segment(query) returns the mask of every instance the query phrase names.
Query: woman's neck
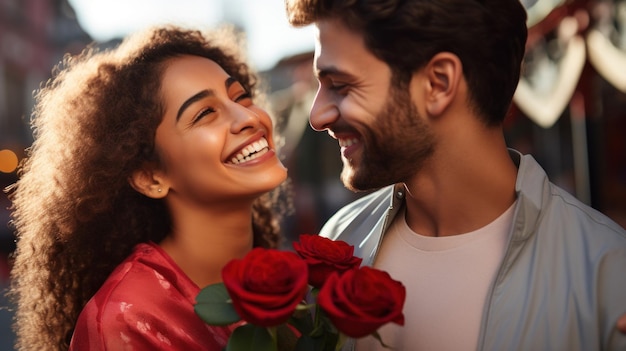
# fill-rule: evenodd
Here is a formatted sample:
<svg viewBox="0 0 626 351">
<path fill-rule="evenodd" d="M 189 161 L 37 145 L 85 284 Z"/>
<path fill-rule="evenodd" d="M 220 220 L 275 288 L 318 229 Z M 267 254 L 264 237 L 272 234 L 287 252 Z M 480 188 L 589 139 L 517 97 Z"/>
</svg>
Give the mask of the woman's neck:
<svg viewBox="0 0 626 351">
<path fill-rule="evenodd" d="M 230 260 L 244 257 L 253 247 L 252 213 L 251 206 L 242 206 L 237 208 L 210 210 L 204 209 L 187 209 L 178 214 L 174 211 L 174 216 L 172 232 L 159 244 L 181 269 L 201 288 L 207 285 L 221 281 L 221 270 Z"/>
</svg>

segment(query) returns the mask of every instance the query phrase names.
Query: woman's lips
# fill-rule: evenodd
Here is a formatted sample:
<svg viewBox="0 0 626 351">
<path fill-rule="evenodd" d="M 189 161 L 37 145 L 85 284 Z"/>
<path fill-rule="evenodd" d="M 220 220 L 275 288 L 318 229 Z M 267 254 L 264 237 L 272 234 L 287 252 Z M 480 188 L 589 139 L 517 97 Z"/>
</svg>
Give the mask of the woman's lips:
<svg viewBox="0 0 626 351">
<path fill-rule="evenodd" d="M 269 151 L 269 144 L 265 137 L 261 138 L 245 146 L 232 156 L 230 158 L 226 163 L 233 164 L 240 164 L 248 162 L 260 157 Z"/>
</svg>

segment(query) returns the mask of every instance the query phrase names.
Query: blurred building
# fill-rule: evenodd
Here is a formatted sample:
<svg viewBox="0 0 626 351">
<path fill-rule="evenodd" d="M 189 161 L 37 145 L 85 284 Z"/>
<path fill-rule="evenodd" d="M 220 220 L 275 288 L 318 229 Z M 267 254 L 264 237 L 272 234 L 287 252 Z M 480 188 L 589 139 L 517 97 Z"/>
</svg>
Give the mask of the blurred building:
<svg viewBox="0 0 626 351">
<path fill-rule="evenodd" d="M 65 53 L 78 53 L 92 40 L 79 26 L 73 11 L 67 0 L 0 0 L 0 190 L 16 181 L 13 161 L 21 159 L 25 148 L 32 142 L 32 136 L 28 122 L 33 103 L 33 92 L 40 84 L 51 76 L 52 67 L 60 61 Z M 9 254 L 14 250 L 14 241 L 13 234 L 8 227 L 8 201 L 5 193 L 0 191 L 0 291 L 0 350 L 12 350 L 13 335 L 9 326 L 12 315 L 8 309 L 6 300 L 3 294 L 8 282 Z"/>
<path fill-rule="evenodd" d="M 533 154 L 554 182 L 576 196 L 582 201 L 606 214 L 626 228 L 626 115 L 626 0 L 552 0 L 548 1 L 537 1 L 535 6 L 529 7 L 529 37 L 527 43 L 524 71 L 514 98 L 514 106 L 505 126 L 508 144 L 524 152 Z"/>
</svg>

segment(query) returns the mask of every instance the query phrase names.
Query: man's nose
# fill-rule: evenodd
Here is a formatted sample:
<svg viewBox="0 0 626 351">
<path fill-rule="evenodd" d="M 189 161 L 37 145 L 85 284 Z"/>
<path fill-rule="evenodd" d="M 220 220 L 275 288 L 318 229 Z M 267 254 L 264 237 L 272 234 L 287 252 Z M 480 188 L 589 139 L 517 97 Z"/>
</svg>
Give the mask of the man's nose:
<svg viewBox="0 0 626 351">
<path fill-rule="evenodd" d="M 336 105 L 333 100 L 329 97 L 328 93 L 324 92 L 321 87 L 318 90 L 311 108 L 309 121 L 312 128 L 317 131 L 322 131 L 328 129 L 331 125 L 335 123 L 339 116 L 339 113 Z"/>
</svg>

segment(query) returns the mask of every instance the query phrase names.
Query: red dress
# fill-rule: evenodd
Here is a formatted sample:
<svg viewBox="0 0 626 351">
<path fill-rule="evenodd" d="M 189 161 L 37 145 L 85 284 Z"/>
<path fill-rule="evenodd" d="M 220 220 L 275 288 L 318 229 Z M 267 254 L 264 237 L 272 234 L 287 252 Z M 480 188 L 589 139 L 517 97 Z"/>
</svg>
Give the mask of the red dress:
<svg viewBox="0 0 626 351">
<path fill-rule="evenodd" d="M 70 345 L 69 351 L 121 351 L 128 350 L 141 351 L 154 350 L 219 351 L 223 350 L 234 327 L 216 327 L 205 324 L 194 312 L 195 297 L 201 289 L 186 276 L 167 254 L 155 243 L 137 245 L 133 253 L 113 271 L 103 285 L 83 309 L 78 319 Z"/>
</svg>

